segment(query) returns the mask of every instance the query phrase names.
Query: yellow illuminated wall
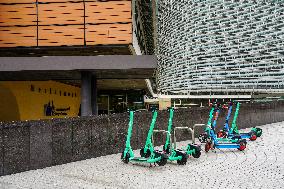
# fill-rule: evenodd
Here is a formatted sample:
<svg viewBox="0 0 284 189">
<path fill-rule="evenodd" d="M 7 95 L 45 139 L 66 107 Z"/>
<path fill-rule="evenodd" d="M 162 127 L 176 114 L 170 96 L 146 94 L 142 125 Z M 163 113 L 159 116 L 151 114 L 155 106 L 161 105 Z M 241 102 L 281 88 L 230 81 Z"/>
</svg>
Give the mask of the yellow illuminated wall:
<svg viewBox="0 0 284 189">
<path fill-rule="evenodd" d="M 2 81 L 0 84 L 0 121 L 23 120 L 28 120 L 45 119 L 54 118 L 71 117 L 78 116 L 80 104 L 80 88 L 53 81 Z"/>
</svg>

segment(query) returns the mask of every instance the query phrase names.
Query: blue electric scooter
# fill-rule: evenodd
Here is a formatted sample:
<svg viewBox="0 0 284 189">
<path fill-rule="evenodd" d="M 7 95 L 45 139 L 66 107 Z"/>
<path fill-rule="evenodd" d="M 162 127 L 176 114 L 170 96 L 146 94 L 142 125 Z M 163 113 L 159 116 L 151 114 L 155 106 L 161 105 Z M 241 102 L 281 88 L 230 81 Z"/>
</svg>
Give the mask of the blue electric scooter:
<svg viewBox="0 0 284 189">
<path fill-rule="evenodd" d="M 207 125 L 210 125 L 212 130 L 213 130 L 215 134 L 215 129 L 217 124 L 217 120 L 220 113 L 221 108 L 221 104 L 217 103 L 213 104 L 212 103 L 212 107 L 209 114 L 209 117 Z M 200 134 L 198 138 L 201 143 L 206 143 L 209 136 L 207 132 L 204 132 Z M 239 139 L 242 137 L 238 136 L 233 136 L 228 139 L 226 138 L 219 138 L 217 135 L 217 140 L 222 141 L 237 142 L 236 138 L 237 139 Z M 227 120 L 229 120 L 229 118 L 231 117 L 227 116 Z M 212 121 L 213 118 L 213 123 L 211 123 Z"/>
<path fill-rule="evenodd" d="M 230 117 L 232 112 L 233 104 L 234 103 L 230 102 L 228 108 L 228 112 L 226 118 L 226 122 L 225 122 L 223 130 L 222 130 L 217 133 L 217 137 L 220 138 L 226 138 L 239 137 L 243 139 L 248 139 L 252 141 L 256 140 L 257 138 L 257 137 L 261 136 L 262 132 L 262 129 L 254 127 L 255 128 L 252 128 L 250 132 L 246 133 L 240 133 L 237 127 L 236 121 L 238 116 L 240 105 L 239 101 L 238 103 L 237 101 L 236 109 L 232 123 L 232 128 L 229 127 L 229 123 Z"/>
<path fill-rule="evenodd" d="M 220 105 L 214 105 L 216 106 L 212 107 L 206 129 L 205 130 L 207 137 L 205 147 L 205 152 L 207 152 L 211 149 L 215 149 L 216 148 L 220 149 L 224 148 L 229 149 L 237 149 L 241 151 L 243 151 L 246 147 L 247 142 L 246 141 L 245 139 L 241 139 L 238 137 L 222 139 L 218 138 L 217 137 L 215 133 L 215 128 L 217 121 L 218 116 L 220 112 Z M 214 116 L 214 120 L 212 124 L 212 119 Z M 215 113 L 215 117 L 214 115 Z"/>
</svg>

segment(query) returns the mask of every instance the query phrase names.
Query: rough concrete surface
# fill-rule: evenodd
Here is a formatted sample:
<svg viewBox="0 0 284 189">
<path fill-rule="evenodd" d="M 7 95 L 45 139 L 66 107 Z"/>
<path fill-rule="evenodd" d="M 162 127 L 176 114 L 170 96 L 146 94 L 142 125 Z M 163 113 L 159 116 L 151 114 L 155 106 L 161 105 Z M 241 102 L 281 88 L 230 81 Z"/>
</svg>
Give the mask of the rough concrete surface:
<svg viewBox="0 0 284 189">
<path fill-rule="evenodd" d="M 46 168 L 0 177 L 0 189 L 28 188 L 33 188 L 37 189 L 46 188 L 93 188 L 160 188 L 254 188 L 284 188 L 284 122 L 280 122 L 261 126 L 263 130 L 263 136 L 252 143 L 249 140 L 246 151 L 230 150 L 216 150 L 216 152 L 211 151 L 208 153 L 203 152 L 199 159 L 190 158 L 185 166 L 178 165 L 174 162 L 171 162 L 162 167 L 156 166 L 151 167 L 147 164 L 133 163 L 125 164 L 120 161 L 120 154 L 115 154 Z M 178 143 L 182 145 L 190 141 Z M 248 128 L 242 131 L 249 131 Z"/>
</svg>

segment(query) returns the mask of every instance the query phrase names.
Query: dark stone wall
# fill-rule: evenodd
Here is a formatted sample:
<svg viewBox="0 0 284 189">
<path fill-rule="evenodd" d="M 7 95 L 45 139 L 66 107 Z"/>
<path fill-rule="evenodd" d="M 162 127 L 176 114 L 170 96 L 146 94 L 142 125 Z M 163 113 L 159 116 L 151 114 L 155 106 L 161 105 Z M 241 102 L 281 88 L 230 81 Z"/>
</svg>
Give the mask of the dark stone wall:
<svg viewBox="0 0 284 189">
<path fill-rule="evenodd" d="M 0 122 L 0 175 L 4 175 L 66 163 L 116 153 L 121 153 L 124 147 L 128 126 L 129 117 L 128 113 L 116 114 L 77 118 L 59 119 L 18 122 Z M 284 121 L 284 101 L 268 103 L 241 104 L 238 120 L 237 121 L 239 128 L 244 128 L 266 124 L 275 122 Z M 210 108 L 197 108 L 179 109 L 174 111 L 173 127 L 187 126 L 191 127 L 197 123 L 207 123 Z M 131 144 L 133 149 L 141 148 L 145 142 L 151 121 L 152 113 L 145 111 L 135 113 Z M 155 129 L 167 129 L 169 112 L 159 110 Z M 177 134 L 177 140 L 179 141 L 191 139 L 191 134 L 184 130 L 179 130 Z M 217 124 L 217 129 L 222 128 L 225 120 L 226 112 L 222 111 L 220 115 Z M 155 145 L 162 145 L 166 137 L 162 134 L 155 134 Z M 196 132 L 196 136 L 203 131 L 204 128 L 197 128 Z M 233 113 L 231 119 L 233 119 Z"/>
<path fill-rule="evenodd" d="M 15 122 L 17 123 L 13 123 L 10 125 L 6 125 L 2 126 L 2 130 L 3 134 L 2 136 L 3 154 L 2 160 L 3 168 L 3 173 L 6 174 L 11 174 L 16 172 L 20 172 L 24 171 L 29 170 L 30 160 L 30 124 L 27 122 Z"/>
<path fill-rule="evenodd" d="M 49 121 L 45 121 L 40 124 L 36 121 L 30 121 L 31 124 L 30 127 L 30 168 L 28 169 L 35 169 L 47 167 L 52 165 L 52 126 Z"/>
</svg>

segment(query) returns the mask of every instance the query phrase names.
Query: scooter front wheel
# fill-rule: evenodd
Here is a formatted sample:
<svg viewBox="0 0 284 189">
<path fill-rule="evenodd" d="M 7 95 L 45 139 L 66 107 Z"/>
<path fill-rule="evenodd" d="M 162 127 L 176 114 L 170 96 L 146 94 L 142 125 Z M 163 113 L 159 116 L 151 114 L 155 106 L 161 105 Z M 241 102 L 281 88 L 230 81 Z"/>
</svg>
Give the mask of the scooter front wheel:
<svg viewBox="0 0 284 189">
<path fill-rule="evenodd" d="M 164 144 L 163 149 L 163 151 L 167 154 L 171 153 L 170 152 L 170 148 L 171 148 L 169 143 L 166 147 Z"/>
<path fill-rule="evenodd" d="M 143 147 L 140 151 L 140 156 L 143 157 L 147 158 L 150 157 L 151 154 L 150 149 L 147 149 L 145 154 L 144 149 Z"/>
<path fill-rule="evenodd" d="M 217 133 L 217 137 L 220 138 L 226 138 L 227 136 L 226 132 L 222 131 L 220 131 Z"/>
<path fill-rule="evenodd" d="M 186 165 L 188 157 L 188 154 L 184 153 L 186 152 L 176 151 L 176 155 L 179 156 L 183 157 L 179 160 L 177 160 L 177 164 L 180 165 Z"/>
<path fill-rule="evenodd" d="M 207 142 L 205 145 L 205 152 L 208 152 L 211 148 L 211 143 Z"/>
<path fill-rule="evenodd" d="M 206 143 L 206 138 L 207 140 L 208 136 L 206 133 L 201 133 L 203 134 L 200 134 L 198 138 L 201 143 Z"/>
<path fill-rule="evenodd" d="M 121 157 L 123 157 L 121 158 L 122 160 L 123 162 L 127 164 L 128 164 L 130 156 L 131 155 L 127 152 L 125 156 L 125 158 L 123 158 L 124 153 L 125 152 L 123 152 Z"/>
</svg>

